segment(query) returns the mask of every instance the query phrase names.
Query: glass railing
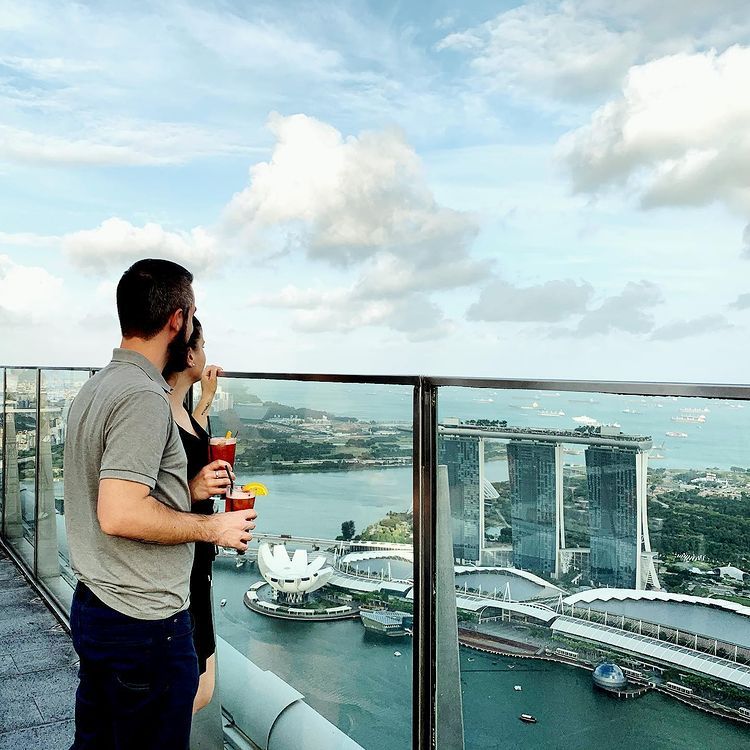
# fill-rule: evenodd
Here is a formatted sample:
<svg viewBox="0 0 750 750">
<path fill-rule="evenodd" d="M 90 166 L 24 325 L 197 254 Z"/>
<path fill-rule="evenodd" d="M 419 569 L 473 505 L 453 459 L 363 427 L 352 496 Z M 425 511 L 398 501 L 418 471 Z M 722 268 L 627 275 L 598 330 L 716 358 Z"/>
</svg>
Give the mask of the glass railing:
<svg viewBox="0 0 750 750">
<path fill-rule="evenodd" d="M 218 650 L 218 686 L 212 706 L 195 723 L 211 729 L 195 747 L 220 747 L 222 735 L 237 747 L 455 750 L 502 747 L 593 747 L 615 725 L 629 744 L 661 748 L 701 746 L 745 747 L 750 734 L 750 457 L 750 388 L 395 378 L 233 374 L 221 380 L 211 414 L 212 433 L 237 435 L 236 483 L 263 482 L 270 494 L 257 497 L 257 536 L 245 556 L 222 551 L 214 564 L 213 593 Z M 89 374 L 88 370 L 5 369 L 1 512 L 4 542 L 61 611 L 68 611 L 73 582 L 65 539 L 62 459 L 68 406 Z"/>
<path fill-rule="evenodd" d="M 230 431 L 238 437 L 234 468 L 238 485 L 261 481 L 270 494 L 256 497 L 256 540 L 246 555 L 222 554 L 214 563 L 213 588 L 217 636 L 232 649 L 219 650 L 220 695 L 223 708 L 249 737 L 260 745 L 259 735 L 271 727 L 258 722 L 256 706 L 263 693 L 247 694 L 247 670 L 238 667 L 240 659 L 267 671 L 304 696 L 304 702 L 362 748 L 376 750 L 388 735 L 394 748 L 409 748 L 411 737 L 412 646 L 408 631 L 412 630 L 413 543 L 412 504 L 412 387 L 401 385 L 303 382 L 233 378 L 224 380 L 214 400 L 210 426 L 215 436 Z M 230 670 L 224 669 L 228 657 L 234 661 Z"/>
<path fill-rule="evenodd" d="M 737 400 L 563 390 L 552 385 L 535 390 L 446 387 L 439 391 L 437 454 L 445 475 L 436 497 L 447 506 L 452 546 L 439 557 L 439 595 L 455 599 L 466 750 L 493 747 L 555 747 L 564 739 L 567 747 L 598 748 L 604 727 L 624 726 L 628 747 L 747 747 L 749 729 L 741 723 L 750 695 L 750 404 Z"/>
<path fill-rule="evenodd" d="M 67 426 L 67 415 L 73 400 L 90 375 L 87 370 L 40 370 L 39 473 L 39 480 L 37 510 L 38 526 L 37 575 L 44 587 L 54 593 L 67 610 L 70 605 L 75 578 L 70 564 L 65 523 L 63 458 Z"/>
<path fill-rule="evenodd" d="M 32 570 L 35 564 L 36 520 L 38 389 L 38 369 L 7 369 L 5 374 L 5 469 L 3 531 L 8 543 Z"/>
</svg>

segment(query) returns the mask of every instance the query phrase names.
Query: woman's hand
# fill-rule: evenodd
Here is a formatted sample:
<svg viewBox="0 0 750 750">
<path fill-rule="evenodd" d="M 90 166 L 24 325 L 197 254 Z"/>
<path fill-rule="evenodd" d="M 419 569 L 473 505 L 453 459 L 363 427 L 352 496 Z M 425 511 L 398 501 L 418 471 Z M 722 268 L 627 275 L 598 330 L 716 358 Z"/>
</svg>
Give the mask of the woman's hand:
<svg viewBox="0 0 750 750">
<path fill-rule="evenodd" d="M 231 483 L 235 478 L 231 465 L 227 461 L 216 460 L 203 467 L 200 471 L 189 483 L 191 498 L 192 502 L 208 499 L 214 495 L 224 494 Z"/>
<path fill-rule="evenodd" d="M 218 377 L 222 375 L 224 371 L 221 367 L 214 365 L 209 365 L 204 370 L 201 380 L 201 401 L 206 400 L 210 402 L 215 395 L 217 389 Z"/>
</svg>

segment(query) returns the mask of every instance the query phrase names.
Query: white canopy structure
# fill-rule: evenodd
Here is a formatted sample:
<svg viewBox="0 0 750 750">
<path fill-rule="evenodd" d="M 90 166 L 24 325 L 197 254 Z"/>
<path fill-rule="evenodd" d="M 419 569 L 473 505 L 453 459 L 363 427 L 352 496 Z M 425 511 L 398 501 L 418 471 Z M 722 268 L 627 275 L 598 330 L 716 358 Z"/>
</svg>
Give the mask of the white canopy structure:
<svg viewBox="0 0 750 750">
<path fill-rule="evenodd" d="M 272 546 L 265 542 L 260 545 L 258 553 L 258 565 L 260 573 L 277 593 L 283 593 L 288 601 L 299 602 L 307 595 L 325 585 L 334 573 L 332 566 L 325 567 L 326 559 L 322 554 L 309 563 L 307 550 L 296 550 L 290 559 L 286 546 L 282 545 Z"/>
</svg>

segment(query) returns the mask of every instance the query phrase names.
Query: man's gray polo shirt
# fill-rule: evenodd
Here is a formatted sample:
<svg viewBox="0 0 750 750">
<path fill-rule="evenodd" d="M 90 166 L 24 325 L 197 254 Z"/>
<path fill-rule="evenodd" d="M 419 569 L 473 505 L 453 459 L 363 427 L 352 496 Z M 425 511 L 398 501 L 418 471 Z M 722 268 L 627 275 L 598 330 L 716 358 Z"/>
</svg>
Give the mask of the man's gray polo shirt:
<svg viewBox="0 0 750 750">
<path fill-rule="evenodd" d="M 154 364 L 133 350 L 115 349 L 110 363 L 85 383 L 74 400 L 69 413 L 64 458 L 65 517 L 71 564 L 75 573 L 105 604 L 129 616 L 149 620 L 166 618 L 186 608 L 189 600 L 189 583 L 194 544 L 163 545 L 141 542 L 108 535 L 101 530 L 96 513 L 100 479 L 113 478 L 137 482 L 149 487 L 151 496 L 165 505 L 180 511 L 190 511 L 191 505 L 187 477 L 187 461 L 178 430 L 173 420 L 167 394 L 171 390 Z"/>
</svg>

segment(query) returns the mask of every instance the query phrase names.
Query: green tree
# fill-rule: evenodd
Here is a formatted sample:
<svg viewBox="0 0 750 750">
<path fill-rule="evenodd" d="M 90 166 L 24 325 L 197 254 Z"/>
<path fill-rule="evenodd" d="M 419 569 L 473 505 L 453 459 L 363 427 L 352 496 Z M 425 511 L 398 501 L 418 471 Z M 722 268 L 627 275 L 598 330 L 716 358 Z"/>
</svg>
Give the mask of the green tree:
<svg viewBox="0 0 750 750">
<path fill-rule="evenodd" d="M 341 530 L 342 540 L 347 541 L 352 540 L 355 534 L 355 524 L 353 520 L 349 520 L 351 521 L 346 521 L 341 524 Z"/>
</svg>

